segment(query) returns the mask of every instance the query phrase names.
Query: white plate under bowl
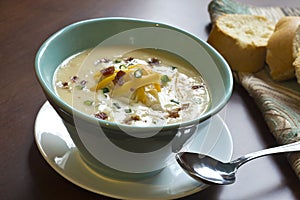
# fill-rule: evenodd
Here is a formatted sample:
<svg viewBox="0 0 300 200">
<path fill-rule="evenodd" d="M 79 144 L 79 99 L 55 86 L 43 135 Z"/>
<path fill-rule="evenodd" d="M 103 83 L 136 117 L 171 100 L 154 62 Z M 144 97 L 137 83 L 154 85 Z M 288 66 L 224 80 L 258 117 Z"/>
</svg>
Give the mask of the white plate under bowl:
<svg viewBox="0 0 300 200">
<path fill-rule="evenodd" d="M 50 104 L 47 101 L 40 110 L 37 116 L 35 124 L 35 137 L 36 143 L 40 151 L 44 158 L 55 171 L 71 182 L 85 189 L 95 193 L 115 198 L 124 199 L 174 199 L 190 195 L 205 189 L 207 185 L 196 181 L 187 175 L 180 167 L 174 158 L 174 163 L 165 168 L 159 173 L 152 177 L 139 180 L 129 181 L 118 180 L 103 176 L 89 168 L 81 158 L 77 149 L 70 137 L 60 118 Z M 210 118 L 211 122 L 209 126 L 198 131 L 198 135 L 194 139 L 189 150 L 194 152 L 205 153 L 224 161 L 229 161 L 232 155 L 233 147 L 231 136 L 226 125 L 219 115 Z"/>
</svg>

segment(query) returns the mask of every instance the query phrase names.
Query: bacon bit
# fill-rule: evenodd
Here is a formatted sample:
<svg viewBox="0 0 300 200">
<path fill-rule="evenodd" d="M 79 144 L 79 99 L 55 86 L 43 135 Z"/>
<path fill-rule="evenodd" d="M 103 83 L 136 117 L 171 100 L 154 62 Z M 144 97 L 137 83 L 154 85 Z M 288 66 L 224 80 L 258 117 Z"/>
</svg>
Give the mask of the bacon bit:
<svg viewBox="0 0 300 200">
<path fill-rule="evenodd" d="M 132 120 L 137 121 L 141 120 L 140 116 L 136 115 L 134 115 L 130 117 L 131 119 Z"/>
<path fill-rule="evenodd" d="M 169 114 L 169 116 L 167 117 L 174 118 L 180 117 L 179 112 L 181 109 L 182 108 L 178 108 L 176 109 L 175 109 L 171 111 L 167 111 Z"/>
<path fill-rule="evenodd" d="M 62 88 L 67 89 L 69 89 L 69 82 L 62 82 Z"/>
<path fill-rule="evenodd" d="M 79 83 L 82 85 L 86 85 L 87 81 L 85 80 L 83 80 Z"/>
<path fill-rule="evenodd" d="M 204 85 L 195 85 L 191 87 L 193 88 L 191 89 L 193 89 L 196 90 L 194 89 L 204 88 Z"/>
<path fill-rule="evenodd" d="M 118 71 L 113 81 L 114 84 L 117 85 L 115 84 L 122 85 L 124 84 L 123 76 L 127 73 L 121 70 L 119 71 Z"/>
<path fill-rule="evenodd" d="M 76 83 L 77 79 L 78 81 L 78 76 L 72 76 L 71 79 L 72 82 L 75 83 Z"/>
<path fill-rule="evenodd" d="M 132 124 L 132 121 L 137 121 L 141 120 L 140 116 L 136 115 L 131 115 L 133 116 L 129 116 L 131 117 L 126 119 L 125 118 L 124 123 L 129 125 Z"/>
<path fill-rule="evenodd" d="M 169 115 L 168 117 L 172 118 L 176 118 L 180 116 L 178 112 L 179 111 L 168 111 Z"/>
<path fill-rule="evenodd" d="M 128 57 L 130 58 L 124 58 L 125 63 L 126 62 L 129 62 L 133 60 L 135 58 L 132 57 Z"/>
<path fill-rule="evenodd" d="M 152 58 L 148 59 L 148 64 L 152 65 L 156 65 L 160 64 L 160 60 L 156 58 Z"/>
<path fill-rule="evenodd" d="M 97 118 L 104 120 L 105 120 L 109 117 L 108 116 L 106 113 L 102 112 L 98 113 L 97 112 L 94 116 Z"/>
<path fill-rule="evenodd" d="M 109 66 L 111 67 L 108 67 L 104 69 L 100 70 L 100 72 L 101 72 L 103 76 L 108 76 L 113 74 L 115 70 L 114 66 Z"/>
<path fill-rule="evenodd" d="M 65 87 L 69 85 L 69 83 L 67 82 L 62 82 L 62 86 Z"/>
</svg>

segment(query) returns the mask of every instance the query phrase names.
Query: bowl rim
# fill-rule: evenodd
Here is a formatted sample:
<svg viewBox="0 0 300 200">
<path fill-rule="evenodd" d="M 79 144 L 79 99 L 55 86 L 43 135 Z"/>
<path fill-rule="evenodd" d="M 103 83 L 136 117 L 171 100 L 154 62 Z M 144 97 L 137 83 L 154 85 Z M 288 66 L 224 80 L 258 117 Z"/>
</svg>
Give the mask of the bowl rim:
<svg viewBox="0 0 300 200">
<path fill-rule="evenodd" d="M 209 118 L 219 112 L 228 102 L 232 94 L 233 90 L 233 77 L 232 72 L 226 60 L 222 57 L 220 53 L 216 50 L 209 44 L 203 40 L 191 33 L 187 31 L 170 24 L 151 20 L 135 18 L 125 17 L 104 17 L 102 18 L 94 18 L 83 20 L 78 21 L 70 24 L 62 28 L 51 35 L 43 42 L 36 53 L 35 58 L 35 67 L 34 65 L 35 74 L 42 88 L 47 95 L 46 96 L 56 103 L 59 107 L 72 116 L 75 114 L 81 118 L 86 121 L 94 122 L 96 121 L 102 126 L 113 128 L 123 127 L 124 128 L 146 132 L 147 130 L 156 129 L 168 130 L 180 127 L 188 127 L 192 125 L 196 125 Z M 214 60 L 218 59 L 220 64 L 224 66 L 223 70 L 226 75 L 226 80 L 228 87 L 225 87 L 225 95 L 221 98 L 220 102 L 215 107 L 211 108 L 206 112 L 202 114 L 196 118 L 192 120 L 171 124 L 166 124 L 162 126 L 146 126 L 128 125 L 99 119 L 84 113 L 75 109 L 62 100 L 54 91 L 48 88 L 45 78 L 41 76 L 40 62 L 41 56 L 46 49 L 49 44 L 56 38 L 63 33 L 68 31 L 80 25 L 95 22 L 100 22 L 103 21 L 118 21 L 137 22 L 149 24 L 153 24 L 155 26 L 159 25 L 165 28 L 180 32 L 190 37 L 200 44 L 211 57 Z"/>
</svg>

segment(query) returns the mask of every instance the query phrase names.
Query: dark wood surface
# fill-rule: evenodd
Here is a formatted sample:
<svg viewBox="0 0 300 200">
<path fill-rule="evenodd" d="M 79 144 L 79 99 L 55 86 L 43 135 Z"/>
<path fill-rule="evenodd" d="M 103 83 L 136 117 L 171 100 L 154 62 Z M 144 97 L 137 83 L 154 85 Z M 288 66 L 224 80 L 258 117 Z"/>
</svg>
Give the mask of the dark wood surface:
<svg viewBox="0 0 300 200">
<path fill-rule="evenodd" d="M 168 23 L 188 31 L 205 40 L 208 34 L 209 16 L 207 10 L 208 0 L 191 0 L 185 1 L 181 0 L 149 0 L 145 1 L 133 0 L 70 0 L 55 1 L 45 0 L 36 1 L 32 0 L 0 0 L 0 58 L 1 62 L 0 71 L 0 114 L 0 200 L 27 199 L 111 199 L 87 191 L 71 183 L 58 174 L 48 165 L 39 152 L 33 138 L 34 123 L 37 112 L 46 99 L 35 77 L 34 68 L 34 62 L 35 54 L 42 42 L 53 33 L 65 26 L 76 21 L 91 18 L 114 16 L 132 17 L 155 20 L 161 22 Z M 183 199 L 300 199 L 300 182 L 292 170 L 284 155 L 276 155 L 262 158 L 251 162 L 239 169 L 237 183 L 227 186 L 213 186 L 203 191 Z M 276 145 L 276 142 L 266 126 L 260 112 L 245 90 L 236 84 L 229 103 L 223 111 L 226 122 L 231 132 L 234 146 L 233 158 L 251 152 Z M 264 6 L 269 5 L 294 6 L 300 7 L 300 0 L 289 0 L 245 1 L 241 2 L 251 2 L 256 5 Z"/>
</svg>

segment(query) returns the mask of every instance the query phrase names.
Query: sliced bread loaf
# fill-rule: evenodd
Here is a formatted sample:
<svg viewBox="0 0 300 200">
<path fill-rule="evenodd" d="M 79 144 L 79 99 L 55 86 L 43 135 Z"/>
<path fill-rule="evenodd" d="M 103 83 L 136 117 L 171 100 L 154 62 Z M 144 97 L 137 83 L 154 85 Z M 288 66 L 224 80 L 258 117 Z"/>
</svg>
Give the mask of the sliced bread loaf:
<svg viewBox="0 0 300 200">
<path fill-rule="evenodd" d="M 299 25 L 296 30 L 294 39 L 293 44 L 293 51 L 294 53 L 297 52 L 296 57 L 293 63 L 293 66 L 295 70 L 295 75 L 298 83 L 300 84 L 300 25 Z"/>
<path fill-rule="evenodd" d="M 250 72 L 255 72 L 262 68 L 265 64 L 266 53 L 266 49 L 267 43 L 274 30 L 274 23 L 262 16 L 251 15 L 231 14 L 225 14 L 217 19 L 208 38 L 208 43 L 212 45 L 226 60 L 230 66 L 233 71 Z"/>
<path fill-rule="evenodd" d="M 268 42 L 267 49 L 267 54 L 266 61 L 269 67 L 271 76 L 274 80 L 281 81 L 287 80 L 295 77 L 295 66 L 293 66 L 293 62 L 295 63 L 294 65 L 298 66 L 297 63 L 299 63 L 298 61 L 294 62 L 296 58 L 299 51 L 300 45 L 300 31 L 299 27 L 300 23 L 300 17 L 292 16 L 288 16 L 280 19 L 276 24 L 274 32 Z"/>
<path fill-rule="evenodd" d="M 298 53 L 295 60 L 294 59 L 293 65 L 295 69 L 295 74 L 298 84 L 300 84 L 300 53 Z"/>
</svg>

